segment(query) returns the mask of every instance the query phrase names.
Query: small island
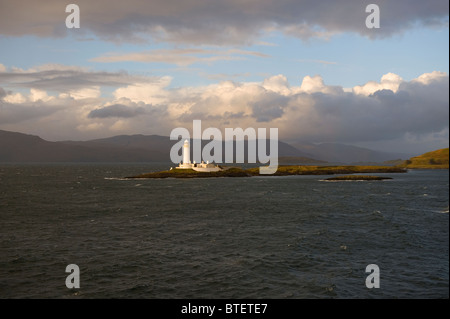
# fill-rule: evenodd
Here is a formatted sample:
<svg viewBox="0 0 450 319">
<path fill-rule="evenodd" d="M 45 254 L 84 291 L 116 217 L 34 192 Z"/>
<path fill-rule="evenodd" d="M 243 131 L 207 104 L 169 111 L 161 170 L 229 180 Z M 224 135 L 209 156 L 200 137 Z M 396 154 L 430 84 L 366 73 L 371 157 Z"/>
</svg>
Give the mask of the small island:
<svg viewBox="0 0 450 319">
<path fill-rule="evenodd" d="M 391 179 L 393 178 L 389 177 L 374 176 L 366 175 L 342 175 L 344 176 L 340 176 L 328 178 L 327 177 L 326 181 L 374 181 Z"/>
<path fill-rule="evenodd" d="M 259 172 L 259 167 L 244 169 L 237 167 L 227 167 L 219 166 L 221 170 L 209 172 L 196 171 L 192 169 L 174 169 L 163 171 L 146 173 L 134 176 L 126 177 L 125 178 L 133 179 L 160 178 L 196 178 L 219 177 L 240 177 L 263 176 L 279 176 L 302 175 L 324 175 L 347 174 L 347 176 L 354 176 L 360 178 L 365 175 L 348 175 L 348 174 L 381 173 L 406 173 L 407 169 L 403 168 L 386 166 L 324 166 L 293 165 L 287 166 L 279 166 L 277 171 L 275 174 L 267 175 L 261 175 Z"/>
<path fill-rule="evenodd" d="M 239 168 L 232 167 L 230 168 L 224 168 L 219 171 L 214 171 L 208 172 L 196 171 L 192 169 L 173 169 L 164 171 L 147 173 L 141 174 L 136 176 L 126 177 L 124 178 L 133 179 L 164 178 L 196 178 L 219 177 L 247 177 L 251 176 L 246 171 Z"/>
<path fill-rule="evenodd" d="M 134 176 L 124 177 L 128 179 L 168 178 L 196 178 L 219 177 L 240 177 L 263 176 L 279 176 L 302 175 L 323 175 L 367 173 L 404 173 L 408 170 L 402 167 L 382 166 L 356 166 L 352 165 L 340 166 L 293 165 L 284 165 L 278 166 L 277 171 L 273 174 L 260 174 L 260 168 L 256 167 L 245 169 L 238 167 L 229 167 L 216 165 L 208 162 L 198 164 L 190 161 L 190 148 L 189 141 L 185 140 L 183 147 L 183 162 L 177 166 L 169 170 L 157 172 L 146 173 Z M 380 179 L 379 177 L 369 176 L 365 176 L 371 180 Z M 347 180 L 351 177 L 347 176 L 342 177 Z M 363 178 L 361 174 L 356 178 Z"/>
</svg>

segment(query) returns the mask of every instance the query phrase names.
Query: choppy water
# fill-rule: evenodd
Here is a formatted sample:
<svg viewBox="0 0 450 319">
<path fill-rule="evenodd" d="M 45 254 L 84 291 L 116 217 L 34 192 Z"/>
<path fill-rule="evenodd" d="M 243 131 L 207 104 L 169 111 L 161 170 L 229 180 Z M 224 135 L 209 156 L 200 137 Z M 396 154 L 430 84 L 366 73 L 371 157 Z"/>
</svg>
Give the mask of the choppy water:
<svg viewBox="0 0 450 319">
<path fill-rule="evenodd" d="M 189 179 L 121 180 L 120 177 L 167 168 L 168 164 L 91 164 L 47 164 L 30 165 L 0 165 L 0 298 L 309 298 L 449 298 L 449 170 L 425 171 L 411 171 L 406 174 L 389 174 L 394 180 L 366 182 L 321 182 L 326 176 L 307 176 Z M 80 268 L 81 289 L 76 292 L 65 287 L 67 264 L 77 264 Z M 368 289 L 365 285 L 367 264 L 377 264 L 380 269 L 380 288 Z"/>
</svg>

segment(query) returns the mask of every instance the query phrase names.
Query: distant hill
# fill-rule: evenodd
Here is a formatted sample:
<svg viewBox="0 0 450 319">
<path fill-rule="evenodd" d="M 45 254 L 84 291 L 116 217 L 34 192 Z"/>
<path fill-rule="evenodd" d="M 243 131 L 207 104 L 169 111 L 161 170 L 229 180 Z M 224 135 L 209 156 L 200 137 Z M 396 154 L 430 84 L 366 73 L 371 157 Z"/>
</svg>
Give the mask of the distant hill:
<svg viewBox="0 0 450 319">
<path fill-rule="evenodd" d="M 142 157 L 146 158 L 152 154 L 162 154 L 153 160 L 160 161 L 170 161 L 170 151 L 172 147 L 177 141 L 172 140 L 168 137 L 155 135 L 120 135 L 114 137 L 84 141 L 67 141 L 62 143 L 73 145 L 99 149 L 106 148 L 112 148 L 120 151 L 124 154 L 128 155 L 129 161 L 142 161 L 138 158 Z M 321 162 L 307 157 L 305 153 L 284 142 L 280 141 L 278 143 L 278 149 L 279 157 L 287 157 L 291 158 L 296 157 L 301 157 L 315 163 Z M 225 160 L 225 142 L 222 142 L 222 161 L 223 163 Z M 245 160 L 247 160 L 248 143 L 247 140 L 244 144 Z M 191 147 L 191 159 L 193 159 L 193 139 L 190 139 Z M 202 148 L 210 142 L 205 140 L 201 142 Z M 269 149 L 269 140 L 266 144 L 266 149 Z M 234 158 L 235 159 L 236 146 L 234 146 Z M 152 161 L 152 159 L 146 159 L 144 160 Z M 141 152 L 140 156 L 137 155 Z"/>
<path fill-rule="evenodd" d="M 177 141 L 172 141 L 169 137 L 154 135 L 121 135 L 108 138 L 85 141 L 69 141 L 49 142 L 37 136 L 0 130 L 0 162 L 170 162 L 170 151 L 172 147 Z M 321 162 L 310 158 L 309 155 L 286 143 L 279 141 L 278 148 L 279 156 L 296 157 L 306 157 L 314 163 Z M 210 141 L 202 141 L 203 146 Z M 247 142 L 245 145 L 245 152 L 247 155 Z"/>
<path fill-rule="evenodd" d="M 0 130 L 0 162 L 125 162 L 162 161 L 167 159 L 166 155 L 156 150 L 151 151 L 135 148 L 126 150 L 122 148 L 109 145 L 100 145 L 95 143 L 81 142 L 51 142 L 44 140 L 37 136 Z"/>
<path fill-rule="evenodd" d="M 355 146 L 337 143 L 327 143 L 315 144 L 304 142 L 295 142 L 290 144 L 299 150 L 309 154 L 310 157 L 333 163 L 382 163 L 386 161 L 398 158 L 402 158 L 404 160 L 412 156 L 408 154 L 383 152 Z"/>
<path fill-rule="evenodd" d="M 413 169 L 436 169 L 434 168 L 443 169 L 449 169 L 449 148 L 445 148 L 425 153 L 415 157 L 413 157 L 399 165 L 400 166 Z"/>
</svg>

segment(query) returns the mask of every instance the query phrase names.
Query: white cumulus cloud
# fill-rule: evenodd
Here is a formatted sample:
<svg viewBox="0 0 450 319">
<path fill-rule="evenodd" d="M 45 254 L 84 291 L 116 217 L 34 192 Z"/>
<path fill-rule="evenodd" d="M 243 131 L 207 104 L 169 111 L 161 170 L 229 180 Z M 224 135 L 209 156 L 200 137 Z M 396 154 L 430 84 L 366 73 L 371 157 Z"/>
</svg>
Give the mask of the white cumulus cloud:
<svg viewBox="0 0 450 319">
<path fill-rule="evenodd" d="M 366 95 L 367 96 L 372 94 L 377 91 L 384 90 L 382 89 L 390 90 L 396 93 L 398 89 L 403 80 L 399 75 L 392 73 L 387 74 L 383 75 L 380 82 L 371 81 L 361 86 L 355 86 L 352 91 L 356 94 Z"/>
</svg>

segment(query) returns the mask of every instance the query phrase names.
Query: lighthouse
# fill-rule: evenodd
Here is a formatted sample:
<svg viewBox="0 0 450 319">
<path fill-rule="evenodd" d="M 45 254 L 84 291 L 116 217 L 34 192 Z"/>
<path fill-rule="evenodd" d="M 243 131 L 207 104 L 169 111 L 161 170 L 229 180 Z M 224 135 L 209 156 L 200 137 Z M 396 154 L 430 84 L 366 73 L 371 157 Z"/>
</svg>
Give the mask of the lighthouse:
<svg viewBox="0 0 450 319">
<path fill-rule="evenodd" d="M 190 145 L 188 140 L 186 139 L 183 146 L 183 164 L 190 164 Z"/>
<path fill-rule="evenodd" d="M 178 164 L 180 165 L 175 169 L 191 169 L 195 171 L 202 172 L 215 172 L 220 171 L 223 169 L 218 166 L 213 164 L 208 161 L 205 164 L 203 161 L 200 163 L 191 163 L 190 160 L 190 144 L 188 139 L 186 139 L 183 145 L 182 156 L 182 162 Z"/>
</svg>

